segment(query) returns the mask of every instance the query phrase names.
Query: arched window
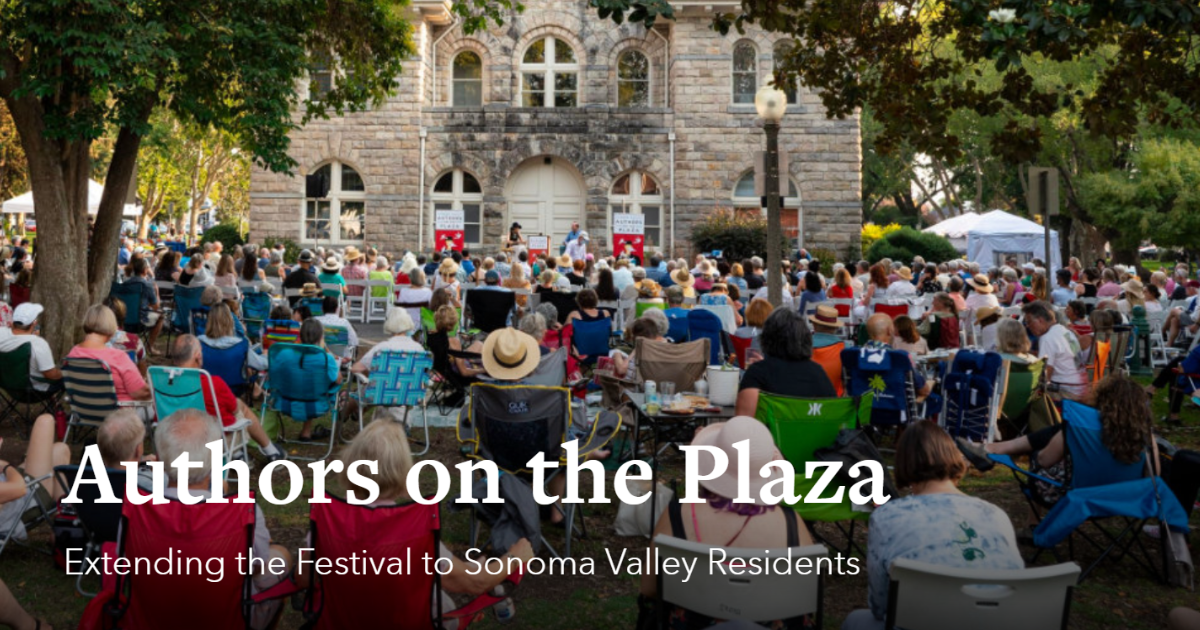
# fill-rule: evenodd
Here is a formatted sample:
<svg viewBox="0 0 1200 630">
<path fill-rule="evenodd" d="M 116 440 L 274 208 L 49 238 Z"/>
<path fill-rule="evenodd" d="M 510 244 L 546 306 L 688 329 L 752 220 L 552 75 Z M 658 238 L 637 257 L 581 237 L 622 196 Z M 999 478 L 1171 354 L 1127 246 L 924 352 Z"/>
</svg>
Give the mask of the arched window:
<svg viewBox="0 0 1200 630">
<path fill-rule="evenodd" d="M 785 58 L 792 51 L 793 43 L 789 40 L 783 40 L 776 43 L 773 52 L 773 70 L 777 73 Z M 787 104 L 793 104 L 797 103 L 797 87 L 783 89 L 787 97 Z"/>
<path fill-rule="evenodd" d="M 365 200 L 365 185 L 359 173 L 350 166 L 337 162 L 331 162 L 320 167 L 306 178 L 306 199 L 302 240 L 308 242 L 326 241 L 333 243 L 362 241 L 364 236 Z"/>
<path fill-rule="evenodd" d="M 452 77 L 452 106 L 459 107 L 478 107 L 482 105 L 482 62 L 478 54 L 469 50 L 458 53 L 453 60 Z"/>
<path fill-rule="evenodd" d="M 646 173 L 635 171 L 617 178 L 612 187 L 609 198 L 610 210 L 610 233 L 611 231 L 611 214 L 622 213 L 644 214 L 645 230 L 644 234 L 646 251 L 661 247 L 663 195 L 656 181 Z"/>
<path fill-rule="evenodd" d="M 765 215 L 766 210 L 762 202 L 762 197 L 756 195 L 755 174 L 751 169 L 739 179 L 734 188 L 732 196 L 732 202 L 737 213 L 757 213 Z M 789 178 L 786 198 L 782 198 L 782 207 L 781 218 L 784 236 L 789 239 L 789 243 L 795 242 L 799 235 L 799 213 L 801 202 L 795 182 Z"/>
<path fill-rule="evenodd" d="M 648 58 L 642 52 L 635 50 L 630 50 L 625 52 L 619 57 L 617 81 L 618 89 L 618 107 L 645 107 L 650 105 L 651 98 L 650 87 L 650 74 Z"/>
<path fill-rule="evenodd" d="M 464 219 L 464 242 L 469 245 L 479 245 L 482 241 L 482 211 L 483 197 L 481 185 L 474 176 L 460 169 L 456 169 L 444 174 L 436 180 L 430 197 L 434 212 L 441 210 L 462 210 Z"/>
<path fill-rule="evenodd" d="M 749 42 L 743 41 L 736 44 L 733 51 L 732 68 L 733 102 L 737 104 L 753 104 L 755 95 L 758 88 L 757 73 L 757 53 L 755 47 Z"/>
<path fill-rule="evenodd" d="M 526 50 L 520 64 L 522 107 L 575 107 L 578 103 L 578 80 L 579 66 L 573 49 L 565 42 L 554 37 L 547 37 L 533 42 Z"/>
</svg>

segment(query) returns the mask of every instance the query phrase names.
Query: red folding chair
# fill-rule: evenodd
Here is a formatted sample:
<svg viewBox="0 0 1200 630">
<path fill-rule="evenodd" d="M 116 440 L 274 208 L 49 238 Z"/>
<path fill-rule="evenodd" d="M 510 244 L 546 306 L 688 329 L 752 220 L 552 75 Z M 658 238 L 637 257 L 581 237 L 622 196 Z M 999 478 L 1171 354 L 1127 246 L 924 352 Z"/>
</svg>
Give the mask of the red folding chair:
<svg viewBox="0 0 1200 630">
<path fill-rule="evenodd" d="M 103 590 L 88 604 L 80 629 L 118 627 L 124 630 L 150 630 L 167 627 L 177 630 L 200 630 L 250 628 L 251 581 L 241 573 L 237 560 L 239 553 L 244 560 L 252 545 L 255 522 L 255 505 L 229 502 L 186 505 L 176 499 L 160 505 L 123 503 L 119 554 L 135 565 L 143 558 L 149 559 L 151 567 L 159 558 L 183 558 L 222 559 L 225 579 L 210 581 L 210 574 L 193 570 L 188 574 L 142 574 L 117 575 L 114 589 Z"/>
<path fill-rule="evenodd" d="M 357 575 L 316 574 L 305 598 L 305 613 L 310 621 L 305 627 L 320 630 L 351 628 L 385 628 L 401 630 L 429 630 L 442 627 L 438 620 L 458 619 L 458 629 L 462 630 L 504 598 L 486 594 L 453 611 L 441 611 L 440 576 L 426 574 L 421 557 L 438 557 L 440 545 L 440 523 L 439 506 L 414 503 L 390 506 L 355 506 L 334 495 L 329 495 L 330 503 L 312 503 L 310 509 L 311 538 L 314 558 L 349 559 L 352 554 L 369 559 L 411 558 L 414 565 L 397 575 L 369 572 Z M 278 598 L 297 591 L 290 581 L 257 595 L 255 600 Z M 514 586 L 520 582 L 520 575 L 510 578 Z"/>
<path fill-rule="evenodd" d="M 876 303 L 874 306 L 874 314 L 882 313 L 886 314 L 893 319 L 902 315 L 909 315 L 909 304 L 896 304 Z"/>
<path fill-rule="evenodd" d="M 746 361 L 746 355 L 753 342 L 754 337 L 743 337 L 733 334 L 730 338 L 734 349 L 738 366 L 745 370 L 748 367 Z"/>
</svg>

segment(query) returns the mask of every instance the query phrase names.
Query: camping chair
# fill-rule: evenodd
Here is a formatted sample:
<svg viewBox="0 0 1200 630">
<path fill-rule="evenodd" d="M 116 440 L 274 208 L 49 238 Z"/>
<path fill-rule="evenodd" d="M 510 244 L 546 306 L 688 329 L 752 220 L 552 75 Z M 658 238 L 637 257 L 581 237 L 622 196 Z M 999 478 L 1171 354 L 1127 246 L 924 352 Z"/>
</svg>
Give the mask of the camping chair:
<svg viewBox="0 0 1200 630">
<path fill-rule="evenodd" d="M 269 409 L 280 414 L 279 425 L 280 440 L 295 444 L 312 444 L 308 442 L 286 439 L 284 415 L 298 422 L 305 422 L 329 416 L 331 426 L 328 447 L 323 456 L 313 458 L 290 454 L 290 458 L 311 461 L 327 458 L 332 452 L 337 431 L 338 409 L 338 400 L 341 387 L 336 381 L 329 378 L 328 364 L 337 360 L 322 347 L 302 344 L 276 343 L 271 348 L 269 355 L 269 369 L 263 387 L 266 392 L 260 419 L 265 425 L 265 415 Z"/>
<path fill-rule="evenodd" d="M 703 311 L 707 311 L 716 315 L 721 324 L 721 330 L 727 334 L 733 334 L 737 329 L 734 308 L 728 304 L 711 305 L 707 304 L 699 304 L 693 310 L 693 312 Z"/>
<path fill-rule="evenodd" d="M 828 345 L 813 348 L 812 360 L 822 367 L 834 388 L 835 392 L 839 397 L 843 395 L 845 390 L 843 379 L 843 373 L 841 352 L 848 347 L 846 341 L 841 341 Z"/>
<path fill-rule="evenodd" d="M 770 429 L 774 441 L 783 457 L 796 468 L 796 490 L 806 498 L 819 480 L 819 474 L 810 479 L 805 472 L 807 463 L 816 460 L 814 453 L 818 450 L 835 445 L 842 431 L 858 429 L 870 420 L 872 397 L 870 391 L 861 398 L 802 399 L 760 392 L 755 417 Z M 838 551 L 849 553 L 855 549 L 854 534 L 857 521 L 867 521 L 871 512 L 858 510 L 845 492 L 841 503 L 799 503 L 791 506 L 805 522 L 831 522 L 845 538 L 848 544 Z M 833 545 L 832 541 L 814 531 L 824 544 Z M 839 488 L 831 487 L 824 492 L 825 497 L 837 492 Z M 841 523 L 849 521 L 848 528 Z"/>
<path fill-rule="evenodd" d="M 143 301 L 143 294 L 142 285 L 132 282 L 118 283 L 114 282 L 110 289 L 110 296 L 119 299 L 124 305 L 126 310 L 122 328 L 126 333 L 143 336 L 150 332 L 141 322 L 141 313 Z"/>
<path fill-rule="evenodd" d="M 490 333 L 496 330 L 507 327 L 509 318 L 514 311 L 516 303 L 516 295 L 510 291 L 498 291 L 478 289 L 467 292 L 465 302 L 465 311 L 469 316 L 470 328 L 477 328 L 483 332 Z"/>
<path fill-rule="evenodd" d="M 202 308 L 201 299 L 204 287 L 175 284 L 172 291 L 172 300 L 171 317 L 166 328 L 168 348 L 174 335 L 188 333 L 192 331 L 191 314 L 193 309 Z"/>
<path fill-rule="evenodd" d="M 724 338 L 726 334 L 720 319 L 715 313 L 697 307 L 689 311 L 688 317 L 689 339 L 693 340 L 708 339 L 710 346 L 710 352 L 707 364 L 717 365 L 721 364 L 723 356 L 729 354 L 724 351 L 725 345 Z"/>
<path fill-rule="evenodd" d="M 959 569 L 899 558 L 892 563 L 889 572 L 891 585 L 885 627 L 909 630 L 938 630 L 945 628 L 948 620 L 953 620 L 955 626 L 975 630 L 1067 630 L 1071 598 L 1081 568 L 1073 563 L 1016 570 Z"/>
<path fill-rule="evenodd" d="M 265 293 L 257 291 L 244 291 L 242 295 L 241 308 L 241 318 L 245 325 L 248 338 L 253 341 L 260 342 L 264 325 L 269 316 L 272 305 L 271 297 Z"/>
<path fill-rule="evenodd" d="M 1033 542 L 1039 553 L 1053 549 L 1063 540 L 1076 534 L 1100 552 L 1099 556 L 1080 576 L 1080 583 L 1112 552 L 1116 560 L 1127 556 L 1157 579 L 1165 579 L 1172 556 L 1169 548 L 1179 537 L 1177 533 L 1188 533 L 1188 518 L 1179 502 L 1160 477 L 1146 474 L 1149 465 L 1145 454 L 1131 465 L 1117 461 L 1103 443 L 1101 421 L 1097 410 L 1066 399 L 1063 403 L 1064 438 L 1070 461 L 1070 479 L 1065 483 L 1019 468 L 1010 456 L 991 454 L 991 460 L 1012 470 L 1035 516 L 1040 516 L 1039 507 L 1050 507 L 1033 532 Z M 1143 524 L 1152 519 L 1160 521 L 1163 559 L 1161 575 L 1140 536 Z M 1063 495 L 1051 504 L 1043 495 L 1035 481 L 1063 491 Z M 1100 531 L 1100 537 L 1090 534 L 1080 526 L 1089 521 Z M 1100 519 L 1118 517 L 1122 524 L 1112 527 Z"/>
<path fill-rule="evenodd" d="M 581 361 L 589 365 L 594 365 L 600 357 L 609 355 L 609 345 L 612 323 L 609 318 L 602 318 L 597 320 L 590 321 L 576 320 L 572 323 L 573 331 L 573 345 L 579 356 L 584 357 Z"/>
<path fill-rule="evenodd" d="M 50 391 L 41 391 L 34 387 L 35 378 L 30 375 L 30 365 L 32 349 L 30 344 L 24 343 L 7 352 L 0 352 L 0 390 L 3 394 L 0 399 L 5 408 L 0 413 L 0 420 L 7 418 L 11 412 L 21 420 L 20 432 L 27 439 L 32 428 L 34 420 L 43 413 L 53 414 L 58 409 L 62 391 L 61 387 L 52 386 Z"/>
<path fill-rule="evenodd" d="M 666 627 L 668 604 L 714 619 L 766 622 L 777 620 L 790 620 L 811 615 L 815 618 L 812 627 L 823 628 L 823 578 L 820 571 L 803 572 L 799 571 L 731 574 L 715 570 L 696 571 L 690 577 L 682 572 L 672 574 L 659 570 L 657 579 L 660 602 L 659 627 Z M 827 549 L 821 545 L 763 550 L 746 548 L 724 548 L 660 534 L 653 540 L 660 562 L 671 561 L 705 564 L 715 549 L 723 549 L 727 562 L 760 563 L 772 567 L 779 559 L 794 562 L 806 557 L 816 567 L 828 554 Z"/>
<path fill-rule="evenodd" d="M 747 352 L 751 347 L 755 337 L 747 337 L 735 334 L 730 336 L 730 340 L 734 353 L 737 365 L 743 369 L 748 369 L 747 358 Z"/>
<path fill-rule="evenodd" d="M 474 379 L 462 376 L 454 367 L 453 360 L 457 355 L 461 358 L 480 359 L 481 355 L 451 351 L 449 347 L 449 336 L 445 333 L 429 333 L 426 339 L 426 346 L 432 355 L 434 376 L 430 388 L 431 402 L 436 404 L 441 415 L 450 415 L 452 411 L 462 405 L 468 389 Z"/>
<path fill-rule="evenodd" d="M 418 457 L 428 452 L 430 444 L 425 389 L 433 367 L 433 355 L 427 352 L 391 351 L 379 351 L 372 359 L 369 376 L 357 374 L 358 426 L 360 432 L 364 426 L 363 416 L 367 407 L 404 407 L 404 420 L 407 426 L 409 409 L 416 406 L 420 407 L 424 431 L 423 450 L 412 454 Z"/>
<path fill-rule="evenodd" d="M 149 409 L 154 403 L 150 401 L 119 401 L 110 368 L 105 362 L 93 359 L 69 357 L 64 360 L 62 368 L 64 378 L 65 398 L 71 410 L 66 431 L 63 440 L 68 443 L 73 428 L 79 427 L 98 428 L 109 415 L 121 407 L 132 407 L 136 409 Z"/>
<path fill-rule="evenodd" d="M 682 343 L 689 340 L 688 335 L 687 310 L 681 314 L 679 310 L 667 309 L 666 314 L 668 319 L 669 327 L 667 336 L 673 343 Z"/>
<path fill-rule="evenodd" d="M 298 343 L 299 335 L 300 323 L 292 320 L 281 320 L 269 319 L 264 322 L 262 345 L 263 352 L 269 352 L 270 347 L 275 343 L 281 342 L 286 343 Z"/>
<path fill-rule="evenodd" d="M 235 344 L 227 348 L 218 348 L 203 342 L 200 343 L 204 367 L 208 372 L 221 378 L 237 397 L 246 394 L 251 381 L 246 376 L 248 355 L 251 351 L 248 339 L 242 338 Z"/>
<path fill-rule="evenodd" d="M 665 310 L 666 306 L 665 302 L 661 299 L 655 300 L 638 300 L 635 307 L 635 318 L 640 318 L 649 310 L 654 309 Z"/>
<path fill-rule="evenodd" d="M 336 356 L 346 358 L 349 364 L 353 363 L 357 355 L 357 346 L 350 346 L 349 329 L 345 327 L 332 325 L 325 325 L 323 338 L 327 349 Z"/>
<path fill-rule="evenodd" d="M 178 411 L 188 409 L 196 409 L 207 413 L 206 400 L 211 401 L 214 410 L 220 412 L 217 408 L 217 399 L 212 381 L 212 374 L 202 369 L 196 369 L 160 366 L 151 366 L 148 371 L 149 381 L 154 394 L 155 411 L 158 418 L 166 418 Z M 237 459 L 249 460 L 248 445 L 248 428 L 251 424 L 249 419 L 235 417 L 232 424 L 225 426 L 222 419 L 225 448 L 225 461 Z"/>
<path fill-rule="evenodd" d="M 1001 396 L 996 384 L 1003 383 L 1004 360 L 998 353 L 961 350 L 956 353 L 948 373 L 944 378 L 942 388 L 943 405 L 939 417 L 939 422 L 952 437 L 962 437 L 977 442 L 981 441 L 989 443 L 997 439 Z"/>
<path fill-rule="evenodd" d="M 296 304 L 296 308 L 303 307 L 307 307 L 313 317 L 320 317 L 324 315 L 324 296 L 319 297 L 301 297 Z"/>
<path fill-rule="evenodd" d="M 463 630 L 481 614 L 505 598 L 486 593 L 454 611 L 442 611 L 441 582 L 439 572 L 413 571 L 360 574 L 314 573 L 312 585 L 304 595 L 302 611 L 306 619 L 305 629 L 324 630 L 351 628 L 385 628 L 401 630 L 432 630 L 442 627 L 442 620 L 457 620 L 459 630 Z M 441 540 L 439 506 L 412 502 L 399 505 L 352 505 L 343 498 L 330 494 L 325 497 L 328 503 L 311 503 L 309 521 L 314 559 L 339 561 L 357 554 L 378 562 L 394 558 L 438 557 Z M 290 580 L 259 594 L 255 600 L 284 597 L 298 590 Z M 521 573 L 509 577 L 505 597 L 521 582 Z"/>
<path fill-rule="evenodd" d="M 78 522 L 85 533 L 84 562 L 97 556 L 105 545 L 117 543 L 123 503 L 99 503 L 100 493 L 98 487 L 92 483 L 79 483 L 76 496 L 81 501 L 70 505 Z M 80 465 L 62 465 L 54 467 L 55 475 L 61 488 L 69 493 L 80 473 Z M 114 496 L 123 500 L 126 488 L 126 471 L 122 469 L 104 469 Z M 85 591 L 83 587 L 84 572 L 82 570 L 76 581 L 76 592 L 85 597 L 94 597 L 97 593 Z M 90 469 L 91 474 L 87 474 L 81 481 L 89 481 L 96 478 L 97 472 Z"/>
<path fill-rule="evenodd" d="M 541 357 L 537 368 L 524 380 L 525 384 L 554 387 L 560 387 L 565 385 L 567 376 L 567 359 L 568 353 L 566 347 L 561 347 Z"/>
<path fill-rule="evenodd" d="M 894 304 L 878 301 L 873 303 L 873 313 L 882 313 L 886 314 L 893 319 L 902 315 L 909 315 L 909 303 Z"/>
<path fill-rule="evenodd" d="M 244 558 L 252 546 L 255 520 L 255 505 L 234 502 L 185 505 L 176 498 L 162 504 L 125 502 L 122 507 L 121 536 L 117 553 L 132 564 L 147 561 L 152 565 L 169 557 L 203 558 L 207 563 L 219 558 L 228 573 L 231 569 L 234 577 L 211 582 L 205 572 L 173 572 L 168 575 L 130 573 L 117 576 L 115 591 L 105 590 L 90 602 L 85 617 L 96 607 L 95 617 L 107 617 L 104 627 L 118 626 L 131 630 L 160 628 L 167 619 L 174 630 L 202 630 L 214 628 L 250 628 L 251 577 L 240 574 L 237 556 Z"/>
<path fill-rule="evenodd" d="M 895 350 L 859 347 L 843 349 L 841 356 L 844 375 L 843 383 L 849 396 L 863 396 L 869 391 L 874 394 L 870 424 L 874 427 L 903 425 L 924 417 L 917 402 L 913 377 L 913 366 L 907 353 Z"/>
<path fill-rule="evenodd" d="M 550 350 L 555 350 L 559 348 L 564 348 L 568 349 L 566 366 L 568 376 L 580 374 L 579 361 L 574 355 L 569 352 L 569 349 L 573 347 L 574 327 L 571 323 L 563 326 L 558 331 L 548 330 L 544 336 L 541 344 Z"/>
<path fill-rule="evenodd" d="M 950 349 L 957 349 L 963 344 L 960 335 L 960 320 L 956 317 L 931 317 L 930 332 L 926 338 L 929 350 Z"/>
<path fill-rule="evenodd" d="M 568 317 L 572 311 L 578 310 L 575 293 L 567 292 L 550 291 L 540 293 L 541 298 L 541 302 L 553 304 L 557 310 L 559 324 L 566 324 Z"/>
<path fill-rule="evenodd" d="M 459 414 L 457 426 L 457 438 L 467 449 L 466 456 L 473 459 L 492 461 L 501 471 L 524 478 L 531 472 L 525 465 L 540 453 L 545 453 L 565 464 L 563 444 L 571 440 L 568 429 L 583 431 L 578 451 L 579 461 L 585 461 L 590 453 L 602 448 L 614 437 L 621 424 L 621 416 L 613 412 L 601 412 L 589 427 L 585 418 L 577 418 L 573 413 L 570 390 L 564 387 L 549 387 L 522 385 L 499 385 L 476 383 L 471 386 L 467 403 Z M 564 503 L 558 508 L 564 512 L 565 544 L 561 555 L 542 537 L 540 541 L 557 557 L 570 557 L 578 504 Z M 476 548 L 478 536 L 477 519 L 486 517 L 477 504 L 472 504 L 471 546 Z M 544 481 L 548 483 L 565 468 L 561 465 Z M 586 526 L 580 517 L 581 536 L 586 537 Z M 532 541 L 536 552 L 539 541 Z"/>
<path fill-rule="evenodd" d="M 23 496 L 14 499 L 18 507 L 16 511 L 20 516 L 14 519 L 7 531 L 0 531 L 0 556 L 10 541 L 19 545 L 28 547 L 27 538 L 27 531 L 43 523 L 51 523 L 57 511 L 57 506 L 41 483 L 52 478 L 53 472 L 36 478 L 25 476 L 25 486 L 26 490 Z"/>
<path fill-rule="evenodd" d="M 210 310 L 208 306 L 200 306 L 191 310 L 189 322 L 191 334 L 198 337 L 205 334 L 207 321 Z"/>
<path fill-rule="evenodd" d="M 668 344 L 637 339 L 635 346 L 636 360 L 639 381 L 653 380 L 657 383 L 670 382 L 676 384 L 676 391 L 680 393 L 692 390 L 694 383 L 704 377 L 710 354 L 710 340 L 704 339 L 681 344 Z"/>
</svg>

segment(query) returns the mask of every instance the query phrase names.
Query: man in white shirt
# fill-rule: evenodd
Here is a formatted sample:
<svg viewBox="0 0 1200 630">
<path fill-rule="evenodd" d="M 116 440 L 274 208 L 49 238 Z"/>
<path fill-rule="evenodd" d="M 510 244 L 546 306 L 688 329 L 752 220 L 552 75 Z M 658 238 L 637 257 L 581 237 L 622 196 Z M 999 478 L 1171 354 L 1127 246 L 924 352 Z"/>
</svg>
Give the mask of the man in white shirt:
<svg viewBox="0 0 1200 630">
<path fill-rule="evenodd" d="M 1024 306 L 1022 310 L 1025 323 L 1030 332 L 1038 338 L 1039 351 L 1038 356 L 1045 359 L 1048 382 L 1059 386 L 1065 398 L 1080 400 L 1088 394 L 1088 373 L 1078 364 L 1077 359 L 1081 347 L 1074 333 L 1059 323 L 1048 303 L 1037 301 Z"/>
<path fill-rule="evenodd" d="M 1194 280 L 1187 280 L 1184 284 L 1186 295 L 1186 301 L 1183 308 L 1177 307 L 1171 309 L 1164 326 L 1168 331 L 1168 346 L 1173 346 L 1182 328 L 1187 328 L 1192 334 L 1196 334 L 1200 328 L 1200 285 L 1200 281 Z"/>
<path fill-rule="evenodd" d="M 323 308 L 323 315 L 314 318 L 324 326 L 333 326 L 347 329 L 348 333 L 348 343 L 345 349 L 345 358 L 349 359 L 353 357 L 358 346 L 359 342 L 356 332 L 352 324 L 338 314 L 339 300 L 336 296 L 326 295 L 323 299 L 322 310 Z"/>
<path fill-rule="evenodd" d="M 6 353 L 15 350 L 25 344 L 30 345 L 29 371 L 32 388 L 40 392 L 54 392 L 62 389 L 62 374 L 55 361 L 48 343 L 40 337 L 38 324 L 43 308 L 40 304 L 28 302 L 18 305 L 13 314 L 13 329 L 0 327 L 0 352 Z"/>
<path fill-rule="evenodd" d="M 576 238 L 568 242 L 566 246 L 566 255 L 570 258 L 572 262 L 578 260 L 582 260 L 586 261 L 588 244 L 590 239 L 587 231 L 581 231 Z"/>
<path fill-rule="evenodd" d="M 625 259 L 621 259 L 616 261 L 613 273 L 613 279 L 614 287 L 618 293 L 622 292 L 625 288 L 633 285 L 635 281 L 629 268 L 629 261 Z"/>
</svg>

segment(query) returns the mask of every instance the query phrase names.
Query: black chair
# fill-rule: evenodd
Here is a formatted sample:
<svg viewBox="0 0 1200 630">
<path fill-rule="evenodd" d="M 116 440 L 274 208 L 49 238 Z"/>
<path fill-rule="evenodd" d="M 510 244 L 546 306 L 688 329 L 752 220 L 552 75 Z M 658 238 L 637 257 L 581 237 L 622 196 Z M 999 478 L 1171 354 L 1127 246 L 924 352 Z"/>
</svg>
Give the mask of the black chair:
<svg viewBox="0 0 1200 630">
<path fill-rule="evenodd" d="M 575 293 L 553 292 L 544 292 L 540 294 L 542 303 L 551 303 L 556 307 L 558 315 L 558 320 L 559 324 L 566 324 L 567 319 L 571 312 L 578 310 Z"/>
<path fill-rule="evenodd" d="M 94 558 L 100 554 L 105 543 L 117 543 L 123 503 L 99 503 L 100 492 L 96 484 L 87 482 L 97 478 L 93 469 L 85 469 L 76 497 L 80 499 L 79 503 L 68 504 L 74 511 L 77 523 L 83 528 L 86 538 L 84 556 L 85 568 L 87 559 Z M 55 467 L 54 472 L 60 486 L 65 489 L 73 488 L 76 479 L 80 479 L 80 465 L 63 465 Z M 123 499 L 126 487 L 126 472 L 122 469 L 104 469 L 114 495 L 119 499 Z M 94 597 L 96 593 L 83 590 L 83 575 L 87 571 L 80 571 L 76 584 L 76 592 L 86 597 Z"/>
<path fill-rule="evenodd" d="M 0 413 L 0 421 L 12 413 L 22 421 L 21 431 L 27 440 L 33 423 L 37 416 L 43 413 L 53 414 L 58 407 L 63 390 L 60 383 L 52 383 L 47 391 L 38 390 L 33 386 L 34 382 L 29 369 L 32 349 L 30 344 L 24 343 L 7 352 L 0 353 L 0 390 L 3 394 L 0 398 L 5 406 Z"/>
<path fill-rule="evenodd" d="M 510 291 L 502 291 L 473 289 L 466 292 L 466 312 L 470 319 L 471 324 L 468 328 L 476 328 L 485 333 L 490 333 L 496 330 L 507 327 L 510 315 L 514 312 L 516 303 L 516 294 Z"/>
<path fill-rule="evenodd" d="M 438 406 L 439 413 L 446 416 L 463 404 L 468 388 L 476 379 L 462 376 L 453 368 L 453 359 L 458 358 L 470 360 L 480 360 L 482 355 L 460 351 L 454 351 L 449 348 L 449 338 L 446 332 L 428 333 L 425 345 L 433 357 L 433 367 L 436 377 L 429 389 L 431 401 Z"/>
</svg>

